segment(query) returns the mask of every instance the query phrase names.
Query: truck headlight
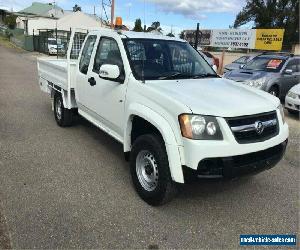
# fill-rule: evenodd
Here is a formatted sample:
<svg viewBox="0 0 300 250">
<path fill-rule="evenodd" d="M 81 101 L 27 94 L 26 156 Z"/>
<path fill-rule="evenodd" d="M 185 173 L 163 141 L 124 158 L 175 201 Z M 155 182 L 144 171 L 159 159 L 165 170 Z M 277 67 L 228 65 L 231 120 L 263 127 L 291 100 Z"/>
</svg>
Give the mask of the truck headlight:
<svg viewBox="0 0 300 250">
<path fill-rule="evenodd" d="M 182 136 L 189 139 L 200 140 L 223 140 L 223 137 L 218 123 L 216 118 L 211 116 L 196 115 L 188 114 L 183 114 L 179 116 L 179 122 L 181 130 Z"/>
<path fill-rule="evenodd" d="M 282 105 L 281 103 L 278 107 L 278 109 L 279 109 L 283 124 L 285 124 L 285 117 L 284 110 Z"/>
<path fill-rule="evenodd" d="M 255 80 L 251 80 L 245 83 L 248 85 L 256 88 L 261 88 L 264 84 L 266 80 L 266 78 L 264 77 L 262 78 L 260 78 Z"/>
</svg>

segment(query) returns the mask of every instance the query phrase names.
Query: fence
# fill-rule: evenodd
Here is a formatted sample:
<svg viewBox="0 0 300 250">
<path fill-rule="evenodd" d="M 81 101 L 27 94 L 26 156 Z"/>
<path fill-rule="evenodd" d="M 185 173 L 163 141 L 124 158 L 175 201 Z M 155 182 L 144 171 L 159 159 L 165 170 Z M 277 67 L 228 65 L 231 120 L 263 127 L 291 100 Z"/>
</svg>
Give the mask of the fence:
<svg viewBox="0 0 300 250">
<path fill-rule="evenodd" d="M 58 57 L 65 57 L 67 52 L 71 33 L 72 30 L 69 31 L 52 29 L 40 29 L 36 32 L 33 32 L 33 47 L 34 51 L 37 51 L 41 53 L 48 54 L 52 54 Z M 87 30 L 86 32 L 75 32 L 74 42 L 71 53 L 71 59 L 77 59 L 82 45 L 87 34 Z"/>
<path fill-rule="evenodd" d="M 0 30 L 0 35 L 5 37 L 9 39 L 12 43 L 19 47 L 29 51 L 33 51 L 34 50 L 33 45 L 33 37 L 29 35 L 25 35 L 23 29 L 19 29 L 15 28 L 16 29 L 10 29 L 5 27 L 1 27 Z"/>
</svg>

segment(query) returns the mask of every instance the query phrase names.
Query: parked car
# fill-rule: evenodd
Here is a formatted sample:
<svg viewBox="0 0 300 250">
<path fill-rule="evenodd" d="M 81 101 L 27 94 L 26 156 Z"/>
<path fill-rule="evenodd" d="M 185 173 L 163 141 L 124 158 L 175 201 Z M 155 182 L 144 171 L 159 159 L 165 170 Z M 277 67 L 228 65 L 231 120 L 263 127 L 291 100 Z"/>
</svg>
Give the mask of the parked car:
<svg viewBox="0 0 300 250">
<path fill-rule="evenodd" d="M 65 53 L 65 49 L 63 44 L 62 44 L 60 39 L 56 40 L 55 38 L 48 38 L 48 51 L 49 55 L 54 55 L 61 54 Z"/>
<path fill-rule="evenodd" d="M 224 77 L 241 83 L 247 85 L 263 90 L 281 99 L 284 99 L 289 90 L 294 86 L 300 82 L 300 57 L 291 54 L 281 53 L 266 53 L 255 57 L 249 62 L 241 69 L 231 71 L 224 74 Z"/>
<path fill-rule="evenodd" d="M 183 184 L 189 174 L 204 177 L 217 177 L 234 178 L 241 175 L 257 173 L 275 166 L 284 155 L 289 131 L 279 99 L 256 89 L 219 77 L 210 66 L 187 42 L 180 39 L 155 35 L 147 33 L 117 31 L 102 29 L 89 31 L 77 61 L 70 58 L 75 36 L 73 28 L 67 54 L 67 59 L 39 58 L 38 63 L 39 84 L 42 90 L 50 94 L 57 124 L 62 127 L 72 126 L 74 111 L 110 135 L 122 144 L 125 158 L 130 161 L 130 168 L 133 184 L 140 197 L 151 205 L 160 205 L 170 200 L 176 192 L 177 183 Z"/>
<path fill-rule="evenodd" d="M 237 59 L 231 63 L 226 65 L 225 64 L 224 70 L 224 74 L 228 72 L 229 71 L 236 70 L 241 68 L 255 57 L 257 55 L 247 55 L 243 56 Z"/>
<path fill-rule="evenodd" d="M 300 83 L 290 89 L 285 99 L 285 107 L 290 113 L 294 113 L 299 114 L 300 112 Z"/>
</svg>

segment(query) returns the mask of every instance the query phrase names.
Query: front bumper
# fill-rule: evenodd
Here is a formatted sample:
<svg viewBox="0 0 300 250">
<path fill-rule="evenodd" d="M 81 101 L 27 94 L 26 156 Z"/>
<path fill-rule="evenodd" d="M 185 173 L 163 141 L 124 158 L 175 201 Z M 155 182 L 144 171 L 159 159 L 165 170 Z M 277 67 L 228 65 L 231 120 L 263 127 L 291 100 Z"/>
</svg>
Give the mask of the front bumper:
<svg viewBox="0 0 300 250">
<path fill-rule="evenodd" d="M 291 110 L 297 111 L 300 112 L 300 99 L 298 98 L 294 99 L 296 98 L 292 98 L 288 96 L 286 96 L 285 101 L 285 108 Z"/>
<path fill-rule="evenodd" d="M 287 140 L 282 143 L 271 148 L 261 151 L 242 155 L 238 155 L 229 157 L 209 158 L 200 161 L 196 170 L 192 170 L 188 168 L 184 168 L 185 177 L 192 175 L 199 177 L 214 177 L 233 178 L 244 175 L 254 174 L 271 168 L 275 166 L 282 158 L 285 152 L 287 144 Z"/>
<path fill-rule="evenodd" d="M 209 140 L 192 140 L 183 138 L 183 145 L 179 149 L 182 165 L 192 170 L 197 171 L 199 167 L 199 163 L 207 159 L 222 159 L 239 157 L 245 155 L 251 155 L 251 153 L 260 154 L 260 152 L 269 152 L 265 151 L 284 143 L 287 139 L 289 134 L 287 122 L 283 124 L 282 119 L 278 119 L 279 131 L 277 135 L 269 139 L 259 142 L 241 144 L 237 142 L 237 141 L 227 123 L 225 119 L 218 117 L 217 119 L 223 136 L 223 140 L 219 141 Z M 279 109 L 277 112 L 277 118 L 281 117 Z"/>
</svg>

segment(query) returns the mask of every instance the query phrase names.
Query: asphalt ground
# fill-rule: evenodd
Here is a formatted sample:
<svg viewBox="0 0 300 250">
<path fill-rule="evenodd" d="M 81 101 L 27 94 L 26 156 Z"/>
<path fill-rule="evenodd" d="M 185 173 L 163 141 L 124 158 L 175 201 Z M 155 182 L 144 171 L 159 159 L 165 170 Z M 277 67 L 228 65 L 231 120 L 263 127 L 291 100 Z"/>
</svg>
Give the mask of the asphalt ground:
<svg viewBox="0 0 300 250">
<path fill-rule="evenodd" d="M 150 207 L 137 196 L 131 183 L 128 164 L 124 159 L 121 145 L 83 119 L 79 119 L 73 127 L 64 129 L 57 126 L 51 108 L 49 97 L 39 90 L 35 55 L 10 48 L 6 48 L 0 45 L 0 248 L 142 248 L 186 248 L 234 249 L 239 248 L 239 234 L 299 234 L 299 182 L 300 120 L 295 116 L 287 115 L 287 121 L 290 126 L 290 139 L 285 158 L 274 168 L 254 176 L 231 181 L 213 180 L 202 180 L 186 185 L 173 201 L 161 207 Z"/>
</svg>

